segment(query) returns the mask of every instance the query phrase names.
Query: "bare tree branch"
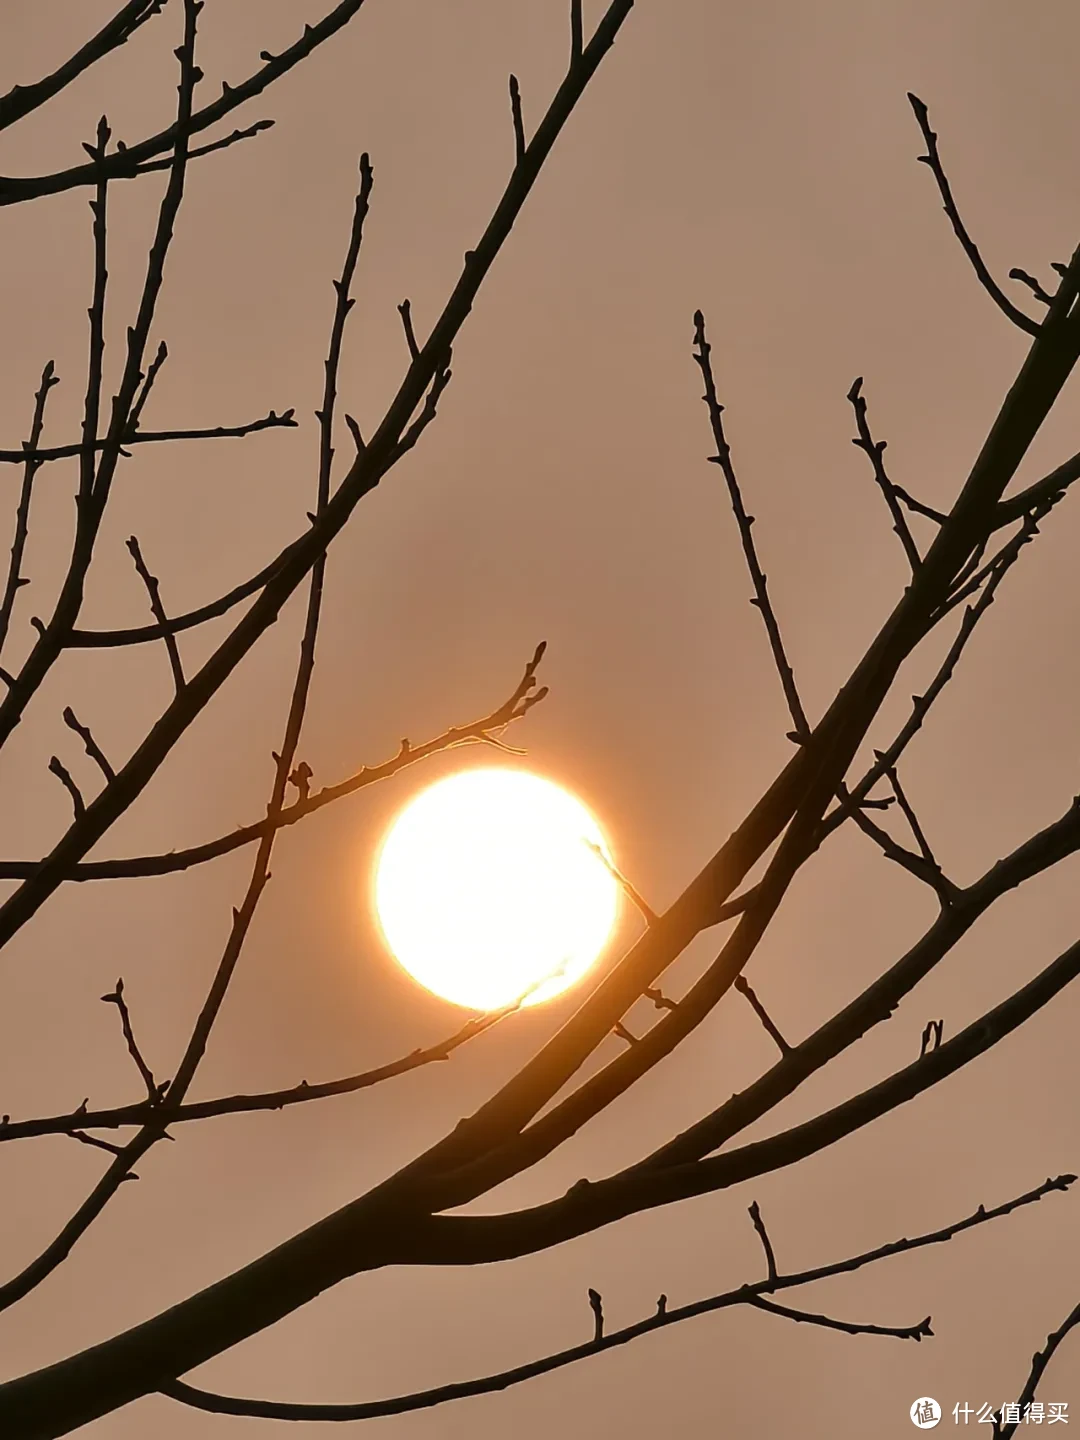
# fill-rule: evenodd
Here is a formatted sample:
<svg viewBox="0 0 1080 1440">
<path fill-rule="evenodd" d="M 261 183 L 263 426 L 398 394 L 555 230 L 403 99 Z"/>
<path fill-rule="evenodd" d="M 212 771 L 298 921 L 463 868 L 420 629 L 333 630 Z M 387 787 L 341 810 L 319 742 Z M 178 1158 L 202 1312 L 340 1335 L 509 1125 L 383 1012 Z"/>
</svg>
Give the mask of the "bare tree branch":
<svg viewBox="0 0 1080 1440">
<path fill-rule="evenodd" d="M 899 502 L 897 492 L 886 471 L 882 458 L 887 441 L 874 441 L 867 418 L 867 405 L 862 393 L 863 380 L 861 376 L 853 382 L 847 397 L 853 408 L 858 434 L 852 441 L 855 446 L 863 450 L 870 460 L 875 480 L 881 491 L 893 521 L 894 530 L 900 540 L 913 573 L 921 566 L 922 560 Z"/>
<path fill-rule="evenodd" d="M 884 1327 L 852 1326 L 796 1311 L 763 1300 L 764 1293 L 791 1289 L 856 1271 L 900 1253 L 950 1241 L 955 1236 L 1043 1198 L 1046 1194 L 1067 1188 L 1076 1177 L 1062 1176 L 989 1211 L 981 1206 L 971 1216 L 939 1230 L 900 1240 L 841 1261 L 798 1273 L 779 1275 L 771 1268 L 769 1278 L 670 1309 L 665 1295 L 658 1302 L 656 1313 L 637 1323 L 603 1334 L 603 1321 L 595 1316 L 602 1303 L 596 1291 L 588 1292 L 594 1315 L 594 1340 L 490 1376 L 380 1401 L 333 1405 L 247 1400 L 218 1395 L 176 1380 L 161 1386 L 161 1393 L 190 1406 L 213 1413 L 298 1421 L 337 1421 L 370 1419 L 428 1408 L 456 1399 L 496 1392 L 625 1344 L 670 1324 L 742 1305 L 752 1305 L 798 1320 L 809 1320 L 856 1333 L 884 1334 L 917 1339 L 929 1334 L 929 1317 L 919 1325 L 899 1330 Z"/>
<path fill-rule="evenodd" d="M 136 433 L 125 437 L 122 443 L 125 449 L 133 445 L 190 440 L 244 437 L 271 428 L 295 428 L 297 424 L 293 410 L 289 409 L 280 415 L 272 410 L 265 416 L 255 421 L 231 427 L 224 426 Z M 82 453 L 84 448 L 81 444 L 70 444 L 38 450 L 31 457 L 39 463 L 71 458 Z M 0 450 L 0 463 L 17 463 L 22 458 L 17 450 Z M 99 451 L 105 448 L 105 440 L 99 440 L 94 448 Z"/>
<path fill-rule="evenodd" d="M 50 359 L 44 367 L 36 396 L 29 440 L 24 449 L 24 474 L 16 515 L 15 529 L 6 581 L 0 604 L 0 653 L 7 638 L 14 605 L 19 589 L 30 582 L 22 575 L 21 567 L 29 532 L 29 518 L 34 481 L 40 464 L 34 453 L 38 447 L 44 423 L 45 409 L 49 392 L 59 381 L 54 369 L 54 363 Z"/>
<path fill-rule="evenodd" d="M 68 60 L 49 75 L 29 85 L 16 85 L 0 98 L 0 130 L 8 128 L 51 100 L 97 62 L 126 42 L 145 21 L 161 13 L 168 0 L 127 0 L 110 20 Z"/>
<path fill-rule="evenodd" d="M 981 284 L 1005 316 L 1022 330 L 1031 335 L 1038 335 L 1040 324 L 1015 306 L 1002 291 L 988 270 L 977 247 L 964 226 L 953 197 L 951 187 L 941 161 L 937 144 L 937 136 L 930 126 L 927 107 L 921 99 L 909 92 L 908 98 L 927 147 L 927 154 L 918 158 L 930 167 L 936 181 L 943 205 L 955 233 Z"/>
<path fill-rule="evenodd" d="M 170 628 L 160 595 L 159 581 L 149 570 L 144 561 L 137 537 L 132 536 L 125 542 L 133 560 L 136 570 L 146 589 L 152 614 L 162 631 L 177 694 L 182 692 L 186 684 L 184 672 L 175 635 Z"/>
</svg>

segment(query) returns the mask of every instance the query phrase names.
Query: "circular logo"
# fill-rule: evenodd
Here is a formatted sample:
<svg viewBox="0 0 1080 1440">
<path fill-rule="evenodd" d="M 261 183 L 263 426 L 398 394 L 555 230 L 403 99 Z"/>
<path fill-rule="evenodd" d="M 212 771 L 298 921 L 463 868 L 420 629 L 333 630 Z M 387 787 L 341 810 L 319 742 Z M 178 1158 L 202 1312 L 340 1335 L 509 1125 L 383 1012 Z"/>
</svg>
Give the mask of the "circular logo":
<svg viewBox="0 0 1080 1440">
<path fill-rule="evenodd" d="M 934 1428 L 939 1424 L 942 1414 L 941 1408 L 937 1401 L 930 1397 L 920 1397 L 910 1407 L 910 1417 L 913 1424 L 918 1428 L 925 1429 Z"/>
</svg>

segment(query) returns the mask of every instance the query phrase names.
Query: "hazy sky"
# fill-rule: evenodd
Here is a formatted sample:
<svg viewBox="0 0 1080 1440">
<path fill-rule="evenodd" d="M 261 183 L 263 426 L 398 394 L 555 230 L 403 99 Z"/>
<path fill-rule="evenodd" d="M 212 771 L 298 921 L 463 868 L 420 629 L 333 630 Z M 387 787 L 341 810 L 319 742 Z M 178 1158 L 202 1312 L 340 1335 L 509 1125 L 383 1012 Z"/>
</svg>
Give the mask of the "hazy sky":
<svg viewBox="0 0 1080 1440">
<path fill-rule="evenodd" d="M 728 432 L 780 619 L 812 719 L 829 702 L 900 593 L 905 562 L 853 433 L 846 392 L 858 374 L 896 480 L 937 506 L 950 504 L 1027 346 L 979 290 L 942 214 L 905 92 L 926 100 L 963 212 L 997 274 L 1068 258 L 1080 235 L 1079 11 L 1066 0 L 640 1 L 556 149 L 455 350 L 453 383 L 423 443 L 363 505 L 331 554 L 326 618 L 303 754 L 323 784 L 500 703 L 541 637 L 551 695 L 510 737 L 601 816 L 620 864 L 656 908 L 671 902 L 788 758 L 788 724 L 717 472 L 691 349 L 693 309 L 705 309 Z M 88 624 L 143 624 L 146 600 L 122 542 L 136 532 L 171 610 L 194 607 L 256 570 L 300 527 L 313 502 L 322 358 L 362 149 L 371 152 L 376 180 L 342 375 L 342 403 L 368 429 L 397 385 L 406 358 L 395 304 L 406 295 L 425 333 L 496 199 L 514 155 L 505 77 L 519 75 L 530 126 L 563 72 L 568 30 L 563 0 L 370 0 L 348 29 L 242 115 L 277 119 L 269 134 L 193 165 L 156 330 L 172 354 L 144 422 L 154 428 L 235 423 L 295 405 L 300 429 L 183 447 L 147 447 L 123 470 L 86 601 Z M 1080 995 L 1069 991 L 1019 1033 L 930 1094 L 799 1166 L 494 1269 L 388 1271 L 355 1279 L 198 1372 L 209 1387 L 288 1400 L 363 1400 L 480 1374 L 589 1338 L 588 1286 L 602 1292 L 610 1327 L 759 1276 L 762 1261 L 746 1207 L 759 1200 L 782 1266 L 800 1269 L 949 1222 L 1080 1166 L 1075 1059 Z M 1076 1196 L 1066 1195 L 933 1249 L 786 1298 L 847 1319 L 902 1326 L 933 1314 L 933 1341 L 854 1338 L 739 1310 L 697 1320 L 503 1394 L 373 1424 L 378 1435 L 433 1440 L 602 1436 L 903 1437 L 915 1396 L 997 1405 L 1018 1395 L 1034 1351 L 1080 1297 Z M 362 1192 L 474 1108 L 574 1007 L 573 995 L 511 1021 L 450 1061 L 363 1094 L 274 1114 L 211 1120 L 152 1153 L 58 1273 L 0 1321 L 3 1378 L 72 1353 L 185 1297 Z M 332 1078 L 441 1038 L 462 1013 L 419 991 L 384 954 L 367 908 L 370 862 L 391 815 L 425 783 L 489 755 L 458 750 L 313 817 L 281 838 L 273 879 L 195 1089 L 198 1096 Z M 104 994 L 122 974 L 142 1044 L 159 1075 L 169 1075 L 207 986 L 251 860 L 243 852 L 187 876 L 67 887 L 5 952 L 0 1027 L 0 1109 L 18 1117 L 136 1099 L 135 1077 Z M 1076 551 L 1080 530 L 1073 499 L 1010 578 L 903 774 L 943 864 L 964 882 L 1062 811 L 1077 788 Z M 890 963 L 933 917 L 932 899 L 861 837 L 841 832 L 801 876 L 747 972 L 789 1038 L 800 1039 Z M 205 840 L 263 810 L 291 681 L 302 607 L 295 602 L 99 851 L 127 855 Z M 92 256 L 85 190 L 5 210 L 0 322 L 0 444 L 24 436 L 42 363 L 57 360 L 48 441 L 77 436 Z M 914 1059 L 928 1017 L 953 1034 L 1076 939 L 1076 861 L 1001 902 L 899 1011 L 769 1120 L 780 1129 Z M 125 756 L 171 694 L 165 652 L 157 646 L 68 658 L 4 754 L 0 853 L 39 855 L 69 820 L 68 798 L 46 768 L 52 752 L 83 765 L 60 711 L 71 703 L 113 756 Z M 488 1209 L 531 1203 L 629 1162 L 749 1082 L 773 1056 L 744 1002 L 733 994 L 681 1049 L 544 1165 L 483 1202 Z M 103 108 L 122 139 L 156 130 L 174 106 L 176 15 L 166 15 L 6 141 L 0 173 L 33 173 L 77 162 Z M 0 1146 L 0 1280 L 49 1241 L 100 1174 L 104 1156 L 59 1137 Z M 212 81 L 236 80 L 329 7 L 325 0 L 218 0 L 205 6 L 201 63 Z M 114 0 L 7 0 L 0 23 L 0 89 L 48 71 L 115 8 Z M 14 645 L 28 643 L 30 613 L 47 613 L 65 552 L 73 472 L 43 470 Z M 111 378 L 146 251 L 159 181 L 113 186 Z M 207 1440 L 273 1429 L 148 1399 L 88 1428 L 96 1440 Z M 1078 448 L 1075 389 L 1069 389 L 1023 475 L 1028 481 Z M 1061 1349 L 1039 1393 L 1080 1413 L 1080 1337 Z M 711 953 L 705 936 L 664 979 L 677 995 Z M 932 669 L 926 654 L 901 677 L 898 707 Z M 192 665 L 223 631 L 184 639 Z"/>
</svg>

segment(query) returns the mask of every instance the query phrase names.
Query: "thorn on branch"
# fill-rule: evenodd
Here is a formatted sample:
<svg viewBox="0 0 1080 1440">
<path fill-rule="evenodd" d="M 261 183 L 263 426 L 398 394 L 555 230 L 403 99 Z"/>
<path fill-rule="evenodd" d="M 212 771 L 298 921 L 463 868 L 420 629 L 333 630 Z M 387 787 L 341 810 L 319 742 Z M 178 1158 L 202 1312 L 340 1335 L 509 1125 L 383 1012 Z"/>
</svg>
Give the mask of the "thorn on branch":
<svg viewBox="0 0 1080 1440">
<path fill-rule="evenodd" d="M 942 1042 L 943 1034 L 943 1019 L 928 1021 L 921 1035 L 920 1059 L 938 1049 Z"/>
<path fill-rule="evenodd" d="M 662 1294 L 657 1298 L 656 1318 L 661 1319 L 666 1318 L 668 1298 L 666 1294 Z"/>
<path fill-rule="evenodd" d="M 163 637 L 173 675 L 176 693 L 180 694 L 185 688 L 186 682 L 178 647 L 176 636 L 168 627 L 169 622 L 161 600 L 158 578 L 151 574 L 144 561 L 137 537 L 131 536 L 126 543 L 138 573 L 146 589 L 154 619 L 164 630 Z"/>
<path fill-rule="evenodd" d="M 760 1212 L 756 1199 L 750 1205 L 748 1209 L 749 1214 L 762 1245 L 767 1265 L 767 1277 L 769 1282 L 775 1282 L 778 1275 L 773 1248 Z"/>
<path fill-rule="evenodd" d="M 520 165 L 524 159 L 526 148 L 526 143 L 522 110 L 520 87 L 516 76 L 511 74 L 509 78 L 509 90 L 515 141 L 515 164 Z"/>
<path fill-rule="evenodd" d="M 76 821 L 80 820 L 86 812 L 86 806 L 81 791 L 68 770 L 58 756 L 52 755 L 48 767 L 49 771 L 59 778 L 71 797 Z"/>
<path fill-rule="evenodd" d="M 70 706 L 64 709 L 62 717 L 66 725 L 82 739 L 87 755 L 97 764 L 107 783 L 115 779 L 115 771 L 96 742 L 89 727 L 81 724 L 78 720 Z"/>
<path fill-rule="evenodd" d="M 632 1046 L 639 1043 L 639 1037 L 635 1035 L 620 1021 L 615 1023 L 613 1030 L 613 1034 L 627 1043 Z"/>
<path fill-rule="evenodd" d="M 740 974 L 733 980 L 734 988 L 746 998 L 766 1031 L 777 1045 L 782 1055 L 788 1054 L 792 1048 L 786 1041 L 772 1020 L 748 981 Z"/>
<path fill-rule="evenodd" d="M 594 1288 L 589 1288 L 587 1293 L 590 1307 L 594 1318 L 594 1342 L 602 1340 L 604 1331 L 604 1315 L 601 1295 Z"/>
</svg>

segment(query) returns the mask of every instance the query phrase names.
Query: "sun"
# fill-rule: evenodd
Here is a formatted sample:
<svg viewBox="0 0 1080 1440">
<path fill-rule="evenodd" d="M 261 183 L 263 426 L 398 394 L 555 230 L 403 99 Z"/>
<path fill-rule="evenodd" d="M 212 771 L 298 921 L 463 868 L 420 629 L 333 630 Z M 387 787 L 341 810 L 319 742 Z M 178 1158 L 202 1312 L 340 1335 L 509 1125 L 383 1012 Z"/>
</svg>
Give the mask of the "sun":
<svg viewBox="0 0 1080 1440">
<path fill-rule="evenodd" d="M 375 908 L 386 942 L 399 964 L 426 989 L 460 1006 L 486 1012 L 519 1002 L 530 1006 L 550 999 L 580 979 L 597 959 L 611 933 L 619 903 L 619 884 L 602 857 L 611 855 L 598 822 L 578 799 L 555 783 L 527 771 L 502 767 L 462 770 L 433 784 L 410 802 L 391 825 L 375 867 Z"/>
</svg>

